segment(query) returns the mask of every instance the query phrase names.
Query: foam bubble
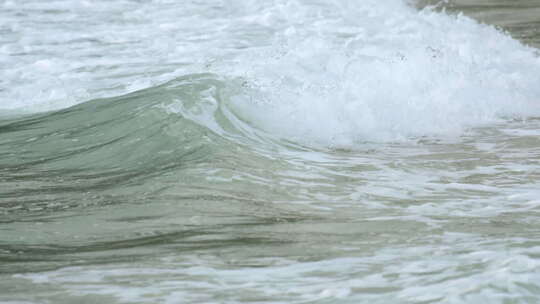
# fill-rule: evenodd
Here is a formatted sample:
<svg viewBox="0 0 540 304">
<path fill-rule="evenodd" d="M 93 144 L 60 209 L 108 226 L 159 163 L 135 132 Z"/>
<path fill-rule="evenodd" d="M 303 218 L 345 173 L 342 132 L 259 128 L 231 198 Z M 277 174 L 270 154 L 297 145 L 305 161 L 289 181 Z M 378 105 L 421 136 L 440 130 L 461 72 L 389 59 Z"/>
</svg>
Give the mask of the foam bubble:
<svg viewBox="0 0 540 304">
<path fill-rule="evenodd" d="M 503 118 L 540 115 L 540 88 L 535 84 L 540 82 L 540 62 L 532 50 L 493 28 L 462 16 L 450 16 L 430 11 L 418 12 L 399 1 L 365 1 L 361 7 L 349 1 L 341 1 L 328 6 L 321 14 L 306 24 L 292 25 L 277 35 L 275 47 L 265 52 L 246 55 L 243 73 L 251 89 L 234 96 L 232 106 L 241 117 L 270 132 L 295 140 L 315 144 L 346 146 L 365 141 L 393 141 L 422 136 L 461 134 L 465 128 L 494 122 Z"/>
</svg>

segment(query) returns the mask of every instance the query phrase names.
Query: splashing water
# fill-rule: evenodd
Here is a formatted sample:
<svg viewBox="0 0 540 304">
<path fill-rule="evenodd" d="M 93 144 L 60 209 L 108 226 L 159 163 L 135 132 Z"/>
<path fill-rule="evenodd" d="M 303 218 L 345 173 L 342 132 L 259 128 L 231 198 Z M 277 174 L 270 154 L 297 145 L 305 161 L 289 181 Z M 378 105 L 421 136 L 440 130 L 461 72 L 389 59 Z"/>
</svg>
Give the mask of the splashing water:
<svg viewBox="0 0 540 304">
<path fill-rule="evenodd" d="M 99 1 L 7 1 L 0 2 L 0 302 L 12 303 L 247 303 L 536 303 L 540 297 L 539 195 L 540 181 L 540 62 L 537 49 L 510 37 L 526 33 L 526 42 L 538 41 L 536 12 L 540 5 L 531 0 L 472 1 L 451 0 L 432 8 L 418 9 L 419 3 L 394 0 L 333 1 L 303 0 Z M 510 34 L 460 14 L 510 25 Z"/>
</svg>

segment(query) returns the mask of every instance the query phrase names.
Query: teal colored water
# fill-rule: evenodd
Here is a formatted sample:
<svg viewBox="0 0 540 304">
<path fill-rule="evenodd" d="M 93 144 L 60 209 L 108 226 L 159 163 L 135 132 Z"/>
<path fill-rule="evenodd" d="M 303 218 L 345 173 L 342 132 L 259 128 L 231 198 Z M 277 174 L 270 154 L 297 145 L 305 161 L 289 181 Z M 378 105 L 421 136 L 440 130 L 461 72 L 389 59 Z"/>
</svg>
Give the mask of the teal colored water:
<svg viewBox="0 0 540 304">
<path fill-rule="evenodd" d="M 451 1 L 432 10 L 421 8 L 433 2 L 409 3 L 398 1 L 306 1 L 201 1 L 185 3 L 162 1 L 0 2 L 0 197 L 0 303 L 537 303 L 540 298 L 540 190 L 540 60 L 538 56 L 538 4 L 533 1 Z M 505 28 L 509 34 L 454 13 L 458 12 Z"/>
</svg>

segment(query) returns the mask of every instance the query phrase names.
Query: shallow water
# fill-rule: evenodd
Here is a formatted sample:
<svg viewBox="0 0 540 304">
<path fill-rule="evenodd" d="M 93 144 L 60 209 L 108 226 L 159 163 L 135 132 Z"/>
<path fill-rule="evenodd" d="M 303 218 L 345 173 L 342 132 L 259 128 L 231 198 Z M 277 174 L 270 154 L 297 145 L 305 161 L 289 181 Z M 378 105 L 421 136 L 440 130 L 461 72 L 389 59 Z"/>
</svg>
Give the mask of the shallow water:
<svg viewBox="0 0 540 304">
<path fill-rule="evenodd" d="M 537 303 L 540 299 L 540 190 L 540 61 L 537 50 L 540 3 L 533 1 L 451 1 L 432 10 L 421 10 L 428 2 L 407 4 L 399 0 L 327 3 L 323 1 L 194 1 L 180 4 L 172 1 L 116 1 L 0 2 L 0 209 L 0 300 L 9 303 L 252 303 Z M 503 27 L 509 34 L 457 14 L 461 13 Z"/>
<path fill-rule="evenodd" d="M 444 2 L 433 0 L 421 0 L 417 2 L 418 7 L 435 6 L 439 9 L 443 9 L 450 13 L 463 13 L 480 21 L 497 26 L 506 31 L 511 35 L 524 43 L 538 47 L 540 44 L 540 22 L 538 17 L 540 14 L 540 9 L 538 1 L 534 0 L 517 0 L 513 1 L 503 0 L 451 0 Z"/>
</svg>

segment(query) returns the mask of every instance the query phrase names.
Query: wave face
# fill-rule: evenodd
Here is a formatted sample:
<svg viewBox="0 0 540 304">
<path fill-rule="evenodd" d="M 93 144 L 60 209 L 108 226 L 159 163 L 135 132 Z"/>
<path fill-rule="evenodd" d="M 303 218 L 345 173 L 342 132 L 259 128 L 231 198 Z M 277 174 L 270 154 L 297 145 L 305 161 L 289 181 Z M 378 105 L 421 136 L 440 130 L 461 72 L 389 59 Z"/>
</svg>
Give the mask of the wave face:
<svg viewBox="0 0 540 304">
<path fill-rule="evenodd" d="M 111 4 L 87 2 L 71 6 L 63 2 L 54 3 L 55 11 L 42 14 L 44 6 L 33 1 L 21 5 L 28 14 L 36 14 L 47 25 L 43 29 L 40 22 L 31 23 L 35 28 L 20 28 L 5 17 L 8 38 L 26 34 L 27 41 L 10 41 L 2 48 L 3 62 L 11 62 L 1 76 L 8 81 L 1 95 L 0 109 L 15 111 L 38 111 L 62 108 L 91 98 L 112 96 L 158 84 L 185 75 L 208 72 L 239 81 L 243 85 L 229 101 L 239 116 L 256 127 L 289 140 L 328 146 L 348 146 L 367 141 L 393 141 L 422 136 L 460 134 L 464 129 L 510 117 L 528 117 L 540 114 L 539 102 L 540 61 L 532 50 L 493 28 L 461 16 L 450 16 L 430 11 L 419 12 L 400 0 L 381 1 L 368 0 L 359 5 L 353 1 L 326 2 L 322 1 L 268 1 L 263 4 L 256 2 L 212 1 L 189 5 L 152 2 L 145 4 L 115 2 Z M 46 34 L 66 20 L 54 21 L 56 14 L 82 22 L 63 36 Z M 18 6 L 7 3 L 8 17 L 16 18 Z M 93 13 L 106 20 L 105 24 L 95 24 Z M 123 9 L 121 20 L 107 20 Z"/>
<path fill-rule="evenodd" d="M 0 292 L 0 301 L 20 303 L 62 302 L 155 303 L 534 303 L 540 296 L 540 258 L 538 211 L 540 207 L 540 60 L 536 48 L 526 46 L 502 31 L 459 14 L 449 15 L 436 9 L 418 9 L 415 2 L 362 0 L 186 1 L 23 1 L 0 1 Z M 495 18 L 503 11 L 517 19 L 540 6 L 528 0 L 511 0 L 495 9 Z M 450 0 L 453 10 L 476 13 L 488 4 L 467 10 Z"/>
</svg>

